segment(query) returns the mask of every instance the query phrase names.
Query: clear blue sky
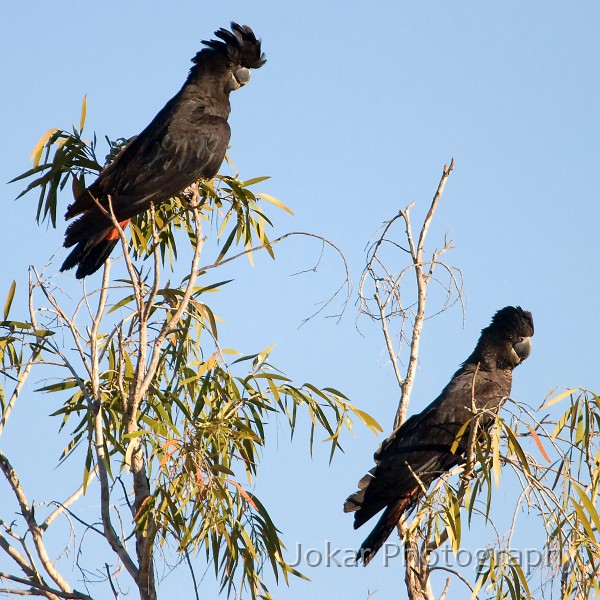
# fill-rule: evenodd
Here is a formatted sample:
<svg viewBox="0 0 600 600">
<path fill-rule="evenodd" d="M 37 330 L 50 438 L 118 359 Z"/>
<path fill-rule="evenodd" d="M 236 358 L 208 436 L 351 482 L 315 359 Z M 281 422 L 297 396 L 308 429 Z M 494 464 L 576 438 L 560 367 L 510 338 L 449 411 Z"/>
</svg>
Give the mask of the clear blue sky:
<svg viewBox="0 0 600 600">
<path fill-rule="evenodd" d="M 356 292 L 368 241 L 383 221 L 415 199 L 415 219 L 425 212 L 445 162 L 457 161 L 429 238 L 435 246 L 446 232 L 457 247 L 447 258 L 462 269 L 465 279 L 466 321 L 463 329 L 459 309 L 428 322 L 411 412 L 430 403 L 473 347 L 479 332 L 497 308 L 516 303 L 533 312 L 536 328 L 533 356 L 516 372 L 512 397 L 537 406 L 551 389 L 580 386 L 600 391 L 597 357 L 598 310 L 600 122 L 598 118 L 600 38 L 600 6 L 596 1 L 566 2 L 265 2 L 48 2 L 34 1 L 4 4 L 0 10 L 2 155 L 0 181 L 6 182 L 29 167 L 29 156 L 38 138 L 51 127 L 67 128 L 78 120 L 82 96 L 88 94 L 88 130 L 115 138 L 137 134 L 181 85 L 201 41 L 232 20 L 249 24 L 262 39 L 268 62 L 232 100 L 232 158 L 243 177 L 272 176 L 260 189 L 283 200 L 297 215 L 276 217 L 276 234 L 292 230 L 312 231 L 333 240 L 347 255 Z M 294 241 L 280 250 L 277 263 L 259 257 L 253 270 L 243 260 L 231 271 L 236 281 L 216 301 L 227 343 L 247 353 L 277 344 L 271 359 L 297 380 L 338 387 L 390 429 L 398 394 L 377 328 L 357 314 L 354 297 L 341 322 L 316 318 L 300 329 L 296 327 L 343 277 L 337 258 L 328 253 L 318 273 L 290 278 L 292 273 L 313 267 L 321 248 L 306 241 Z M 344 438 L 345 452 L 328 467 L 324 450 L 308 460 L 303 439 L 289 446 L 284 428 L 273 426 L 256 492 L 270 509 L 291 552 L 299 541 L 307 547 L 357 547 L 368 531 L 353 532 L 351 516 L 341 513 L 342 503 L 370 462 L 379 440 L 362 427 Z M 63 441 L 55 443 L 46 415 L 56 409 L 45 396 L 25 395 L 1 443 L 38 501 L 48 485 L 57 496 L 70 467 L 54 470 Z M 66 253 L 60 250 L 64 224 L 53 230 L 34 225 L 35 197 L 13 201 L 21 187 L 3 185 L 2 300 L 13 277 L 24 287 L 28 264 L 42 265 L 59 251 L 49 270 L 57 270 Z M 367 569 L 303 567 L 313 583 L 294 581 L 292 587 L 274 590 L 276 598 L 343 598 L 352 599 L 405 597 L 402 569 L 376 562 Z M 170 596 L 184 571 L 165 580 L 163 597 Z M 465 588 L 454 582 L 448 599 L 465 598 Z M 60 280 L 74 294 L 81 293 L 71 274 Z M 91 510 L 98 501 L 92 494 L 81 502 Z M 0 571 L 8 566 L 0 554 Z M 487 538 L 473 542 L 485 547 Z"/>
</svg>

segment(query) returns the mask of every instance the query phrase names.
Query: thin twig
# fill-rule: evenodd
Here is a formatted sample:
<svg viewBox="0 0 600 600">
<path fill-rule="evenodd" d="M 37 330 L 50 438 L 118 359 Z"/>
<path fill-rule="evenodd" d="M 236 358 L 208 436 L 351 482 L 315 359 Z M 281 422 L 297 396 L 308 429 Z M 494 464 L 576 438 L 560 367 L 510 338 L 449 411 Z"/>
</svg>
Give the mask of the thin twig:
<svg viewBox="0 0 600 600">
<path fill-rule="evenodd" d="M 437 570 L 442 570 L 448 572 L 452 574 L 462 581 L 473 593 L 474 589 L 471 585 L 468 580 L 463 577 L 460 573 L 450 568 L 442 566 L 434 566 L 430 568 L 430 572 Z"/>
<path fill-rule="evenodd" d="M 338 295 L 343 288 L 346 288 L 347 292 L 346 298 L 342 304 L 342 309 L 340 315 L 343 314 L 351 296 L 351 281 L 349 268 L 345 257 L 341 249 L 328 239 L 316 234 L 298 231 L 296 232 L 290 232 L 268 242 L 247 249 L 225 259 L 200 267 L 199 272 L 204 273 L 209 270 L 219 267 L 247 255 L 273 246 L 292 236 L 304 236 L 317 239 L 328 245 L 336 251 L 343 261 L 346 276 L 345 280 L 336 291 L 318 310 L 302 321 L 301 326 L 308 321 L 323 311 Z"/>
<path fill-rule="evenodd" d="M 96 464 L 92 470 L 88 474 L 84 483 L 80 485 L 78 489 L 62 503 L 57 503 L 58 507 L 47 517 L 40 527 L 44 530 L 46 530 L 50 524 L 72 504 L 81 496 L 92 478 L 95 477 L 98 472 L 98 465 Z"/>
<path fill-rule="evenodd" d="M 5 408 L 0 423 L 0 437 L 4 429 L 16 402 L 33 366 L 37 361 L 42 349 L 42 344 L 36 343 L 33 348 L 30 359 L 21 363 L 24 367 L 19 373 L 17 383 Z M 33 285 L 31 279 L 31 270 L 29 273 L 29 310 L 31 322 L 35 332 L 38 329 L 36 324 L 35 313 L 32 300 L 33 292 L 32 293 Z"/>
</svg>

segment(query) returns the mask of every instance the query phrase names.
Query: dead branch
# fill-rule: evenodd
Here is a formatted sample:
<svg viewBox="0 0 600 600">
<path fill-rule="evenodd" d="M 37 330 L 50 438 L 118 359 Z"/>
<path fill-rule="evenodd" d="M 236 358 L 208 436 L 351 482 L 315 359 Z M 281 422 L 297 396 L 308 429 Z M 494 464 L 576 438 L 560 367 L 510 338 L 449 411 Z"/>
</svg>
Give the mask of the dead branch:
<svg viewBox="0 0 600 600">
<path fill-rule="evenodd" d="M 66 592 L 62 590 L 57 590 L 44 585 L 32 583 L 30 580 L 24 579 L 4 572 L 0 572 L 0 579 L 5 579 L 30 586 L 31 589 L 27 590 L 10 590 L 8 593 L 12 595 L 30 595 L 45 596 L 51 599 L 56 599 L 63 598 L 69 600 L 93 600 L 91 596 L 76 591 L 70 592 Z"/>
<path fill-rule="evenodd" d="M 443 312 L 457 301 L 462 302 L 462 275 L 460 270 L 441 261 L 442 255 L 453 246 L 446 238 L 442 249 L 433 251 L 429 259 L 425 258 L 425 242 L 430 226 L 443 193 L 446 182 L 454 168 L 454 160 L 445 166 L 437 189 L 417 237 L 413 234 L 410 213 L 413 203 L 386 222 L 379 236 L 369 250 L 369 257 L 359 284 L 360 311 L 380 323 L 388 355 L 400 388 L 400 397 L 394 424 L 395 430 L 404 422 L 418 363 L 420 339 L 425 318 L 428 286 L 432 282 L 440 282 L 432 276 L 437 265 L 448 274 L 449 281 L 445 287 L 445 300 L 436 314 Z M 386 265 L 382 253 L 387 246 L 398 248 L 409 257 L 409 264 L 396 275 Z M 401 349 L 395 350 L 394 337 L 390 329 L 391 320 L 395 317 L 400 317 L 399 336 L 400 347 L 405 343 L 410 350 L 406 368 L 403 373 L 399 358 Z M 405 276 L 411 272 L 415 275 L 416 300 L 405 305 L 402 292 Z M 398 221 L 403 221 L 407 248 L 400 245 L 390 239 L 391 228 Z M 366 291 L 369 280 L 373 286 L 372 296 Z M 375 308 L 370 308 L 371 299 L 375 301 Z"/>
<path fill-rule="evenodd" d="M 34 516 L 34 512 L 28 501 L 17 474 L 14 470 L 7 457 L 0 450 L 0 468 L 13 491 L 19 505 L 21 513 L 27 524 L 28 529 L 31 534 L 38 557 L 49 576 L 59 587 L 64 592 L 73 592 L 67 581 L 63 578 L 55 567 L 47 552 L 43 539 L 43 530 L 37 523 Z"/>
<path fill-rule="evenodd" d="M 462 302 L 462 275 L 460 270 L 442 261 L 442 256 L 453 246 L 446 237 L 443 247 L 432 252 L 429 257 L 425 257 L 425 243 L 430 226 L 442 196 L 447 181 L 454 168 L 454 160 L 445 165 L 438 186 L 417 236 L 413 232 L 410 214 L 413 202 L 384 224 L 381 232 L 369 249 L 367 263 L 360 280 L 359 289 L 360 311 L 379 323 L 383 335 L 388 356 L 400 389 L 400 396 L 393 426 L 394 432 L 404 423 L 418 365 L 420 341 L 426 316 L 428 286 L 433 282 L 441 284 L 444 290 L 444 299 L 436 314 L 443 312 L 456 302 Z M 398 531 L 405 544 L 406 569 L 405 577 L 410 600 L 434 600 L 430 582 L 429 558 L 431 553 L 430 545 L 424 542 L 420 549 L 418 530 L 409 533 L 405 521 L 398 524 Z M 409 260 L 409 264 L 398 271 L 389 267 L 383 254 L 388 247 L 401 251 Z M 414 272 L 415 299 L 407 302 L 404 288 L 406 275 Z M 391 239 L 392 228 L 398 222 L 404 223 L 405 247 Z M 450 279 L 445 286 L 434 274 L 436 267 L 442 268 Z M 399 318 L 397 350 L 391 328 L 391 323 L 394 318 Z M 408 359 L 405 367 L 400 362 L 400 351 L 405 344 L 408 348 Z M 372 292 L 367 291 L 368 285 L 372 286 Z M 441 597 L 447 594 L 447 585 Z M 419 483 L 419 478 L 413 473 Z"/>
</svg>

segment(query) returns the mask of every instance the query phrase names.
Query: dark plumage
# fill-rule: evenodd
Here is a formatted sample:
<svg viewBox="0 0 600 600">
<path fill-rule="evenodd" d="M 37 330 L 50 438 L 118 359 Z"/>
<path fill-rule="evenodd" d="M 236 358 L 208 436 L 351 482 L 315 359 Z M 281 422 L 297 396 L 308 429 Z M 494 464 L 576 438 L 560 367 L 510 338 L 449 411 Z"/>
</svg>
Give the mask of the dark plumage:
<svg viewBox="0 0 600 600">
<path fill-rule="evenodd" d="M 534 329 L 532 315 L 518 307 L 509 306 L 497 311 L 489 326 L 483 329 L 475 349 L 437 398 L 420 413 L 411 417 L 385 440 L 374 455 L 376 466 L 360 480 L 357 492 L 348 497 L 344 505 L 344 512 L 355 512 L 354 529 L 359 527 L 385 507 L 384 512 L 373 530 L 363 543 L 357 555 L 366 565 L 388 538 L 403 514 L 413 509 L 426 488 L 441 475 L 465 460 L 468 441 L 468 431 L 463 435 L 455 454 L 450 450 L 462 426 L 473 417 L 472 404 L 474 399 L 477 414 L 485 410 L 478 425 L 483 428 L 489 427 L 495 415 L 510 394 L 513 369 L 529 356 Z"/>
<path fill-rule="evenodd" d="M 110 195 L 113 211 L 118 221 L 125 227 L 130 218 L 148 209 L 152 203 L 160 203 L 177 194 L 200 178 L 214 178 L 223 160 L 230 138 L 230 130 L 227 120 L 230 112 L 229 93 L 250 81 L 250 68 L 260 68 L 266 61 L 259 42 L 250 27 L 231 23 L 231 31 L 222 28 L 214 33 L 219 40 L 202 41 L 205 46 L 192 60 L 194 64 L 183 87 L 164 107 L 144 130 L 127 144 L 112 163 L 103 170 L 92 185 L 76 194 L 74 203 L 69 206 L 65 218 L 80 217 L 67 227 L 64 247 L 75 247 L 61 267 L 61 272 L 77 265 L 76 278 L 82 278 L 96 271 L 107 259 L 120 237 L 110 220 L 95 204 L 94 197 L 108 210 Z"/>
</svg>

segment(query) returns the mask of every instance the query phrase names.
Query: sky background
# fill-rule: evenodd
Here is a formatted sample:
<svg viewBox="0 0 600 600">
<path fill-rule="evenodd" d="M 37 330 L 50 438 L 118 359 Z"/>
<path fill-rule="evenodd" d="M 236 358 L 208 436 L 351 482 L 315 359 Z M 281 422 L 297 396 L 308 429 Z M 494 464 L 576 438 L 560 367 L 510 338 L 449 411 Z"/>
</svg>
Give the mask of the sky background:
<svg viewBox="0 0 600 600">
<path fill-rule="evenodd" d="M 249 354 L 276 343 L 271 360 L 295 380 L 339 388 L 390 431 L 399 394 L 378 327 L 357 313 L 356 292 L 369 242 L 382 223 L 414 200 L 414 221 L 424 216 L 444 166 L 454 156 L 455 166 L 429 235 L 429 250 L 440 245 L 446 233 L 456 247 L 446 258 L 464 272 L 465 319 L 457 307 L 427 322 L 410 412 L 417 412 L 434 399 L 472 348 L 495 310 L 512 303 L 533 312 L 536 327 L 533 356 L 515 373 L 512 397 L 538 407 L 550 390 L 578 386 L 598 391 L 598 259 L 600 124 L 598 115 L 600 38 L 600 6 L 596 1 L 559 2 L 266 2 L 48 2 L 4 3 L 0 9 L 2 155 L 0 177 L 3 184 L 30 167 L 29 156 L 39 137 L 51 127 L 68 129 L 78 121 L 83 94 L 89 103 L 86 131 L 115 138 L 138 134 L 182 84 L 201 41 L 232 20 L 250 25 L 261 39 L 268 61 L 232 99 L 230 155 L 242 177 L 271 176 L 259 189 L 284 201 L 296 217 L 274 211 L 274 237 L 288 231 L 311 231 L 332 240 L 345 254 L 353 280 L 353 295 L 340 322 L 319 316 L 298 327 L 344 280 L 341 261 L 327 250 L 316 273 L 290 276 L 314 266 L 322 250 L 319 244 L 300 238 L 276 249 L 278 261 L 256 256 L 254 269 L 241 260 L 228 273 L 236 279 L 215 300 L 215 311 L 223 318 L 222 343 Z M 359 424 L 342 442 L 345 450 L 328 466 L 325 448 L 308 459 L 306 437 L 290 443 L 283 424 L 272 424 L 256 490 L 280 529 L 292 556 L 297 544 L 323 551 L 327 539 L 333 547 L 357 548 L 369 530 L 355 532 L 341 505 L 371 462 L 380 440 Z M 59 423 L 46 417 L 57 408 L 53 397 L 24 394 L 0 443 L 33 499 L 61 498 L 68 478 L 80 476 L 78 464 L 55 468 L 65 440 L 54 433 Z M 13 201 L 23 186 L 14 184 L 2 186 L 3 225 L 0 300 L 16 278 L 22 303 L 28 264 L 42 266 L 57 252 L 47 272 L 56 272 L 67 254 L 61 249 L 64 223 L 55 230 L 34 224 L 36 196 Z M 312 580 L 272 589 L 276 598 L 396 598 L 405 598 L 402 568 L 375 559 L 368 569 L 299 566 Z M 184 568 L 162 582 L 162 598 L 189 584 Z M 522 519 L 524 544 L 537 540 L 532 517 Z M 75 296 L 82 290 L 69 272 L 56 279 Z M 80 502 L 91 514 L 97 505 L 96 489 Z M 465 588 L 455 580 L 447 598 L 465 598 Z M 471 548 L 483 548 L 490 539 L 478 533 L 470 537 Z M 201 597 L 215 592 L 209 571 Z M 0 484 L 0 513 L 11 499 Z M 107 587 L 95 591 L 94 598 L 112 598 Z M 68 192 L 61 197 L 61 210 L 71 201 Z M 0 571 L 10 569 L 0 555 Z M 499 505 L 508 490 L 498 489 Z"/>
</svg>

